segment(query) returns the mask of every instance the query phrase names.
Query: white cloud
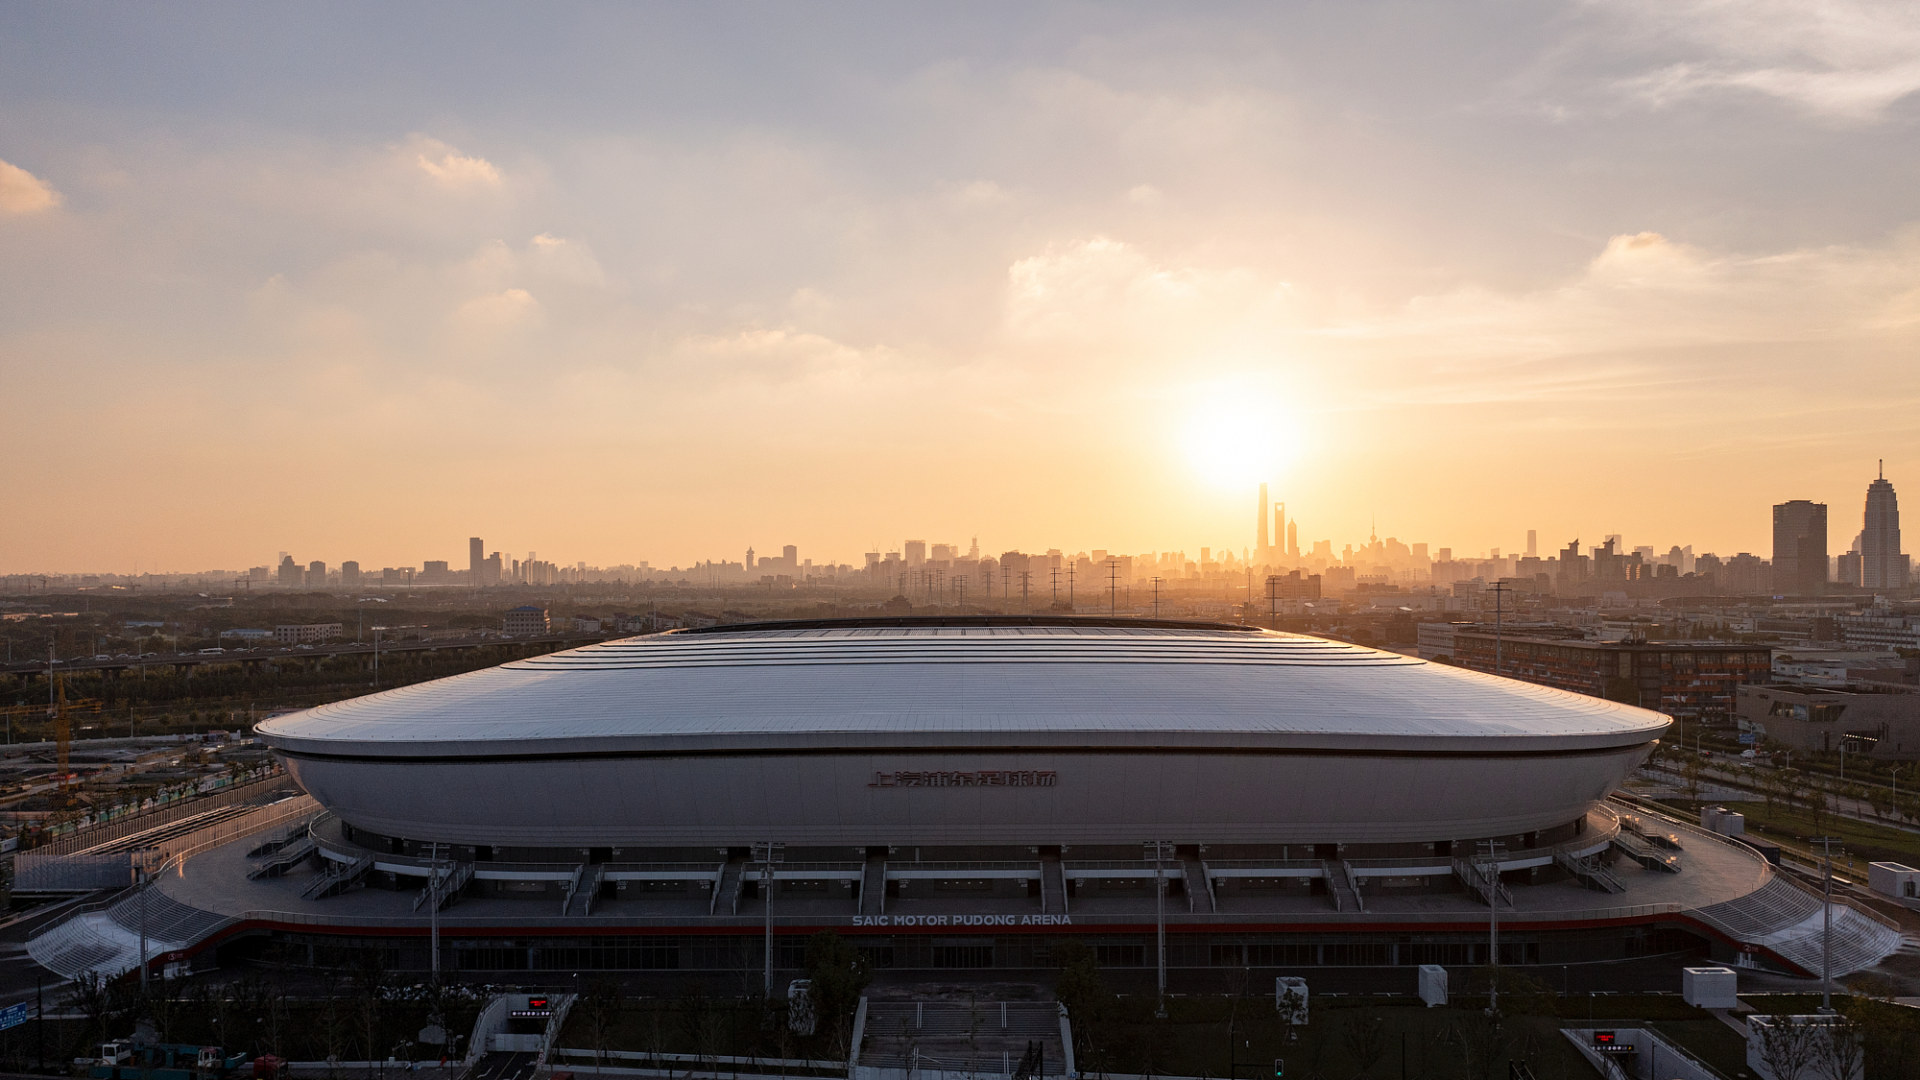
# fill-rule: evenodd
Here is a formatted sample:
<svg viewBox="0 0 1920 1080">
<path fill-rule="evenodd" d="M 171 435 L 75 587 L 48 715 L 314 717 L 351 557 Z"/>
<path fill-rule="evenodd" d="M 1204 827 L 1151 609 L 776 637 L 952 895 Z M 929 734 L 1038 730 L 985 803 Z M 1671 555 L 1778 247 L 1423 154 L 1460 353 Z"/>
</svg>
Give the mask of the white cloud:
<svg viewBox="0 0 1920 1080">
<path fill-rule="evenodd" d="M 501 173 L 494 164 L 481 157 L 464 155 L 447 144 L 434 139 L 421 137 L 414 140 L 414 157 L 419 169 L 441 186 L 451 189 L 499 188 L 502 183 Z"/>
<path fill-rule="evenodd" d="M 60 205 L 61 197 L 47 182 L 24 169 L 0 159 L 0 213 L 25 215 L 51 209 Z"/>
<path fill-rule="evenodd" d="M 1681 58 L 1620 81 L 1626 92 L 1657 107 L 1716 92 L 1747 91 L 1790 102 L 1813 113 L 1850 121 L 1870 120 L 1920 88 L 1920 6 L 1906 0 L 1830 0 L 1813 4 L 1798 0 L 1636 0 L 1594 6 L 1597 13 L 1617 18 L 1652 49 L 1683 54 Z"/>
<path fill-rule="evenodd" d="M 537 324 L 541 320 L 542 310 L 539 301 L 525 289 L 515 287 L 469 299 L 457 309 L 454 316 L 457 325 L 463 329 L 484 333 L 515 330 Z"/>
<path fill-rule="evenodd" d="M 578 285 L 603 287 L 608 283 L 604 271 L 591 249 L 582 242 L 554 236 L 548 233 L 542 233 L 532 238 L 527 248 L 527 260 L 529 267 L 534 273 Z"/>
</svg>

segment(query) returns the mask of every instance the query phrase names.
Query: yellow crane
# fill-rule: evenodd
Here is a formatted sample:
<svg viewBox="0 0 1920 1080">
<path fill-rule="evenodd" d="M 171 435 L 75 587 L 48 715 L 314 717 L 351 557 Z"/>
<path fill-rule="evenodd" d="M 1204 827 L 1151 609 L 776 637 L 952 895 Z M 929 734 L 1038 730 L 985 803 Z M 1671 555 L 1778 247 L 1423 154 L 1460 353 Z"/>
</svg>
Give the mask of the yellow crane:
<svg viewBox="0 0 1920 1080">
<path fill-rule="evenodd" d="M 5 718 L 10 741 L 12 721 L 17 716 L 24 719 L 37 715 L 53 723 L 57 753 L 57 765 L 60 790 L 65 792 L 70 768 L 71 737 L 72 733 L 70 715 L 75 712 L 99 714 L 103 703 L 97 699 L 80 699 L 70 702 L 66 698 L 63 678 L 55 674 L 53 701 L 48 705 L 25 705 L 0 707 L 0 716 Z"/>
</svg>

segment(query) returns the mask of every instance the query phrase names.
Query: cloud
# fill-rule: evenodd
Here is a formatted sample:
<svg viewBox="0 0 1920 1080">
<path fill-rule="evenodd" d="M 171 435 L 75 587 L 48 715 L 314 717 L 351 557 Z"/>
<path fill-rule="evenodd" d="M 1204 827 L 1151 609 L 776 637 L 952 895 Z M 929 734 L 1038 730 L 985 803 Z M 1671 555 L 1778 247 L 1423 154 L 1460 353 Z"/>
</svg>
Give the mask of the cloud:
<svg viewBox="0 0 1920 1080">
<path fill-rule="evenodd" d="M 1748 92 L 1786 101 L 1815 114 L 1853 122 L 1876 120 L 1886 109 L 1920 89 L 1920 6 L 1907 1 L 1833 0 L 1816 4 L 1787 0 L 1698 0 L 1682 4 L 1661 0 L 1595 5 L 1602 17 L 1617 17 L 1634 37 L 1663 52 L 1679 51 L 1682 57 L 1620 80 L 1617 85 L 1630 95 L 1658 108 L 1723 91 Z"/>
<path fill-rule="evenodd" d="M 603 287 L 608 283 L 603 269 L 592 251 L 585 243 L 542 233 L 532 237 L 527 250 L 527 261 L 530 269 L 535 273 L 577 285 Z"/>
<path fill-rule="evenodd" d="M 0 214 L 31 214 L 55 208 L 61 203 L 61 195 L 46 182 L 28 171 L 0 159 Z"/>
<path fill-rule="evenodd" d="M 531 326 L 541 321 L 542 311 L 539 301 L 525 289 L 515 287 L 469 299 L 456 310 L 454 317 L 457 324 L 464 329 L 481 333 L 509 331 Z"/>
<path fill-rule="evenodd" d="M 457 190 L 501 187 L 502 174 L 495 165 L 481 157 L 462 155 L 452 147 L 438 140 L 421 137 L 415 140 L 415 160 L 419 169 L 441 186 Z"/>
</svg>

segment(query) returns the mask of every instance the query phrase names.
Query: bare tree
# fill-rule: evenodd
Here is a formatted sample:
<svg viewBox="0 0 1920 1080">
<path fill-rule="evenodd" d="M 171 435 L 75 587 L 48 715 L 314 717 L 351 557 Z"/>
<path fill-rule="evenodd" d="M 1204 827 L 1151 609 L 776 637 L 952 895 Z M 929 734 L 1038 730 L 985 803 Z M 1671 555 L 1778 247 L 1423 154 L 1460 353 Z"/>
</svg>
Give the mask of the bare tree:
<svg viewBox="0 0 1920 1080">
<path fill-rule="evenodd" d="M 1363 1018 L 1357 1018 L 1348 1022 L 1341 1030 L 1343 1047 L 1358 1068 L 1357 1076 L 1366 1077 L 1385 1053 L 1384 1019 L 1376 1014 Z"/>
<path fill-rule="evenodd" d="M 1812 1029 L 1800 1018 L 1789 1016 L 1755 1017 L 1749 1019 L 1749 1027 L 1758 1026 L 1760 1059 L 1777 1080 L 1799 1080 L 1806 1075 L 1813 1062 L 1815 1046 Z"/>
<path fill-rule="evenodd" d="M 1864 1063 L 1865 1045 L 1864 1032 L 1861 1024 L 1844 1013 L 1831 1016 L 1822 1026 L 1824 1039 L 1818 1041 L 1815 1065 L 1819 1076 L 1826 1080 L 1860 1080 Z"/>
</svg>

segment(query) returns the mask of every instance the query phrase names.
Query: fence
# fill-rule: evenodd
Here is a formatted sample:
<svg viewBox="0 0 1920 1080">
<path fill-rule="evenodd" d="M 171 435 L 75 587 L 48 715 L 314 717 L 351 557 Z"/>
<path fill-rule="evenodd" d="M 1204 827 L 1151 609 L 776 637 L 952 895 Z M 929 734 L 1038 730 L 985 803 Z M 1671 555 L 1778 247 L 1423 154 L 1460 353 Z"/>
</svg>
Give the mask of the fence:
<svg viewBox="0 0 1920 1080">
<path fill-rule="evenodd" d="M 293 781 L 284 772 L 255 781 L 231 787 L 206 796 L 182 800 L 150 811 L 83 830 L 20 853 L 16 858 L 16 868 L 24 868 L 37 860 L 55 858 L 82 851 L 196 814 L 226 806 L 256 801 L 265 801 L 276 792 L 296 790 Z"/>
</svg>

